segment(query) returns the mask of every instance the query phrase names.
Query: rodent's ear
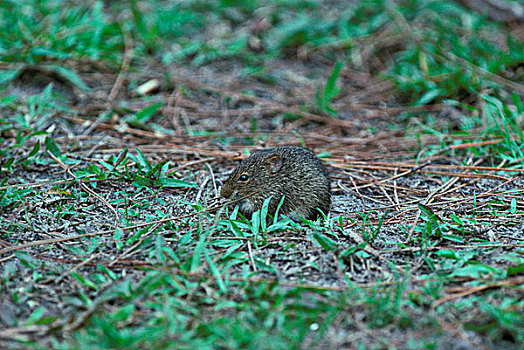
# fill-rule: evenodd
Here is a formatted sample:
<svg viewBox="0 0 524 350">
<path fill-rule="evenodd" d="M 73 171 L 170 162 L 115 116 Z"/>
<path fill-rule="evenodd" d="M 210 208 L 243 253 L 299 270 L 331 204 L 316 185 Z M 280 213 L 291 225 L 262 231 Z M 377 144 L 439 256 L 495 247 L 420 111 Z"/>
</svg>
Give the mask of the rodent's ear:
<svg viewBox="0 0 524 350">
<path fill-rule="evenodd" d="M 282 158 L 278 155 L 275 154 L 267 158 L 267 162 L 269 166 L 269 170 L 270 174 L 275 174 L 281 169 L 282 165 Z"/>
</svg>

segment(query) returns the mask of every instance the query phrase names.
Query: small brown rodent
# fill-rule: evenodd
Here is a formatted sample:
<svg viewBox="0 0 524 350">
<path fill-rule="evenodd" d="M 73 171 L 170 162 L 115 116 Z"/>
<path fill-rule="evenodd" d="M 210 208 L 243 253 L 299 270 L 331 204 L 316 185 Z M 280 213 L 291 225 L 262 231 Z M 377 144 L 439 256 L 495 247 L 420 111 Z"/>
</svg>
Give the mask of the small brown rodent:
<svg viewBox="0 0 524 350">
<path fill-rule="evenodd" d="M 286 196 L 278 213 L 287 215 L 296 221 L 301 217 L 314 220 L 320 216 L 319 209 L 325 214 L 329 212 L 331 201 L 331 186 L 328 172 L 322 161 L 311 152 L 303 148 L 294 146 L 281 146 L 274 148 L 256 150 L 247 158 L 242 161 L 225 182 L 221 191 L 221 196 L 234 200 L 246 197 L 238 202 L 240 213 L 249 219 L 253 212 L 262 208 L 264 201 L 272 195 L 267 212 L 273 216 L 283 196 Z"/>
</svg>

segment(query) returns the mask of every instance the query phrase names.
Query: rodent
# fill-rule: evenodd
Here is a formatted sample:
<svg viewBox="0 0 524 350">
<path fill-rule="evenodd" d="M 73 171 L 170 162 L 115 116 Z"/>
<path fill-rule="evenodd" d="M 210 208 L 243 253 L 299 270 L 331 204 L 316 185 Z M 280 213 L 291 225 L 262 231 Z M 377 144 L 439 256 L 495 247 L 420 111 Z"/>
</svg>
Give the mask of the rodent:
<svg viewBox="0 0 524 350">
<path fill-rule="evenodd" d="M 221 196 L 227 199 L 235 200 L 245 197 L 247 198 L 237 201 L 240 213 L 247 218 L 251 218 L 253 212 L 262 208 L 264 201 L 272 195 L 267 212 L 273 217 L 283 196 L 285 197 L 279 212 L 297 221 L 301 217 L 314 220 L 320 216 L 320 209 L 326 216 L 330 210 L 331 200 L 331 187 L 329 174 L 323 162 L 310 151 L 296 146 L 279 146 L 279 147 L 256 150 L 247 158 L 242 161 L 225 182 L 221 190 Z"/>
</svg>

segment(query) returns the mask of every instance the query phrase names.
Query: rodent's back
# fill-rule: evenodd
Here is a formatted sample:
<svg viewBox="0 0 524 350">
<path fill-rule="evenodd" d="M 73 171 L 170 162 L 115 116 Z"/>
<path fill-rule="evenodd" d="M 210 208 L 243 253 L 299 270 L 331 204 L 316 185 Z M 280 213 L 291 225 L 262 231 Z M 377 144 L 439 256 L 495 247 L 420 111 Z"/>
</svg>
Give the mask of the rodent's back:
<svg viewBox="0 0 524 350">
<path fill-rule="evenodd" d="M 331 189 L 328 171 L 322 162 L 311 152 L 300 147 L 292 146 L 282 146 L 278 147 L 258 150 L 249 157 L 243 160 L 226 181 L 220 194 L 226 198 L 238 199 L 244 197 L 239 203 L 241 213 L 249 218 L 253 212 L 261 208 L 264 200 L 272 196 L 269 207 L 269 213 L 274 215 L 277 207 L 284 195 L 285 197 L 280 213 L 299 216 L 307 218 L 314 219 L 319 216 L 318 208 L 327 215 L 331 202 Z"/>
</svg>

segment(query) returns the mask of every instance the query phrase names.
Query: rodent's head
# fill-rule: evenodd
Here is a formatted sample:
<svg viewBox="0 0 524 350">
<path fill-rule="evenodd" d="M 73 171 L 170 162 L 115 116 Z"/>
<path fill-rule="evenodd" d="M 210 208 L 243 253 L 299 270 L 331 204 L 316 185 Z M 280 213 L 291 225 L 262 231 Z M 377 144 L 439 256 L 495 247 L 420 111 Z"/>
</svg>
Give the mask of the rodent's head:
<svg viewBox="0 0 524 350">
<path fill-rule="evenodd" d="M 249 157 L 243 160 L 237 168 L 233 172 L 225 182 L 221 191 L 221 196 L 225 198 L 230 198 L 236 192 L 235 198 L 246 197 L 250 197 L 261 192 L 267 192 L 272 183 L 282 169 L 283 163 L 282 155 L 276 153 L 267 152 L 267 150 L 257 150 Z"/>
</svg>

